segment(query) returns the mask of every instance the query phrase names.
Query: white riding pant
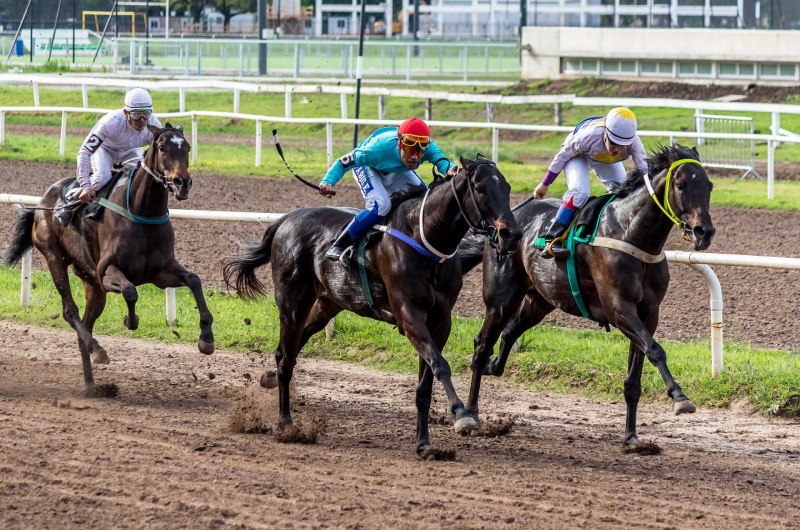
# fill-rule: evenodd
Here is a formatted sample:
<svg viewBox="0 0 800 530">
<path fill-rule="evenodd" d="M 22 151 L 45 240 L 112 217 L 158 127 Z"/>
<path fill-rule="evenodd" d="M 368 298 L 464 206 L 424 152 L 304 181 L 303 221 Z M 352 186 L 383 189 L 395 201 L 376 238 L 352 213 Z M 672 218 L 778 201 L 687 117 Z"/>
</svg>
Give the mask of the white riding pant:
<svg viewBox="0 0 800 530">
<path fill-rule="evenodd" d="M 118 152 L 113 152 L 105 149 L 101 146 L 90 158 L 92 172 L 90 176 L 90 185 L 92 189 L 97 191 L 110 181 L 112 174 L 112 168 L 114 164 L 120 164 L 134 159 L 143 160 L 143 150 L 139 148 Z"/>
<path fill-rule="evenodd" d="M 425 185 L 424 181 L 419 177 L 415 171 L 408 171 L 400 173 L 382 173 L 372 168 L 362 166 L 352 169 L 353 176 L 361 191 L 366 203 L 365 208 L 374 212 L 381 216 L 387 215 L 391 209 L 390 194 L 399 189 L 410 186 Z"/>
<path fill-rule="evenodd" d="M 589 169 L 593 170 L 607 190 L 626 181 L 627 175 L 622 162 L 610 164 L 598 162 L 579 156 L 568 161 L 564 168 L 568 189 L 563 198 L 563 202 L 567 203 L 571 197 L 575 207 L 580 208 L 584 206 L 590 195 L 590 182 Z"/>
</svg>

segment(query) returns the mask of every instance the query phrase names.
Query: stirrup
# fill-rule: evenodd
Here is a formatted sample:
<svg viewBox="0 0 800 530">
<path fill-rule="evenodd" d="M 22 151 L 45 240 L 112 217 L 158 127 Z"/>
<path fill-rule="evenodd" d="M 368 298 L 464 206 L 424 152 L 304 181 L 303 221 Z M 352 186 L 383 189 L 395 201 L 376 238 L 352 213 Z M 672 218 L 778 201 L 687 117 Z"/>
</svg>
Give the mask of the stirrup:
<svg viewBox="0 0 800 530">
<path fill-rule="evenodd" d="M 350 265 L 350 260 L 352 257 L 354 250 L 354 245 L 349 245 L 351 246 L 346 247 L 344 251 L 341 254 L 338 261 L 345 265 Z"/>
</svg>

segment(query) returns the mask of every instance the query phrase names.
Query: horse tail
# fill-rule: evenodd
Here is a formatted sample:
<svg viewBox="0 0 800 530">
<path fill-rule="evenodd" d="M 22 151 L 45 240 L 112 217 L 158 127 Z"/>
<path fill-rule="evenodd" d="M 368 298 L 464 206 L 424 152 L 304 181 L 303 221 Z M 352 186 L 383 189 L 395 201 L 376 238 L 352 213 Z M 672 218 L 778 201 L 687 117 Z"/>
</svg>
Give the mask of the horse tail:
<svg viewBox="0 0 800 530">
<path fill-rule="evenodd" d="M 18 218 L 14 233 L 13 239 L 10 245 L 3 254 L 3 260 L 6 266 L 11 266 L 15 265 L 21 260 L 25 253 L 33 247 L 32 233 L 33 229 L 35 211 L 30 209 L 22 209 L 18 215 Z"/>
<path fill-rule="evenodd" d="M 482 262 L 484 247 L 484 237 L 468 233 L 459 244 L 458 249 L 458 254 L 461 262 L 462 270 L 462 275 L 466 274 Z"/>
<path fill-rule="evenodd" d="M 228 256 L 223 263 L 223 275 L 226 285 L 236 290 L 239 295 L 246 299 L 254 300 L 260 296 L 266 294 L 266 287 L 262 281 L 258 279 L 255 272 L 257 268 L 270 262 L 271 258 L 271 247 L 276 233 L 286 216 L 271 224 L 266 230 L 260 243 L 252 244 L 242 244 L 244 254 L 239 256 Z"/>
</svg>

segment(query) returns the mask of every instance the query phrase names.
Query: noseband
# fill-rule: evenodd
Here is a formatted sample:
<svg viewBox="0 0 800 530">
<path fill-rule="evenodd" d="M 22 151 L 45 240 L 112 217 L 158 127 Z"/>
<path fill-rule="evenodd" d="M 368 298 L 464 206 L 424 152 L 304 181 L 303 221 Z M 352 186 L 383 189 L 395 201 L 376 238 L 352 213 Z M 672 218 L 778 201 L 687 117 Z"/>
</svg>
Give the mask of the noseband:
<svg viewBox="0 0 800 530">
<path fill-rule="evenodd" d="M 691 230 L 686 223 L 679 218 L 674 212 L 669 202 L 669 196 L 671 176 L 676 169 L 685 164 L 695 164 L 702 167 L 700 161 L 693 159 L 680 159 L 670 165 L 666 175 L 665 189 L 663 203 L 659 202 L 655 191 L 648 174 L 644 174 L 644 180 L 649 193 L 656 204 L 661 210 L 680 230 L 682 234 L 682 238 L 687 241 L 690 241 L 689 234 Z"/>
<path fill-rule="evenodd" d="M 493 161 L 485 159 L 473 161 L 465 170 L 468 194 L 475 210 L 480 220 L 480 227 L 473 223 L 467 215 L 455 188 L 454 178 L 450 180 L 450 183 L 453 194 L 461 215 L 465 220 L 469 228 L 473 233 L 486 236 L 491 247 L 494 248 L 497 241 L 497 230 L 495 226 L 488 224 L 477 203 L 474 192 L 474 186 L 472 178 L 476 169 L 481 166 L 486 165 L 497 166 Z"/>
</svg>

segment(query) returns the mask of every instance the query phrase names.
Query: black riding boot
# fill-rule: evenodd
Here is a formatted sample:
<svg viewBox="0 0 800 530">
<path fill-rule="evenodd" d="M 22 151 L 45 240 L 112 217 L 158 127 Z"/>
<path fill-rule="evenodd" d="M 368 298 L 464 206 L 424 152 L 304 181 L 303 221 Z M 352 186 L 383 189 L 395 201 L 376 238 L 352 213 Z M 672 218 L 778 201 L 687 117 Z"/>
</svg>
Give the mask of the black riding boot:
<svg viewBox="0 0 800 530">
<path fill-rule="evenodd" d="M 67 227 L 71 222 L 75 211 L 83 205 L 79 200 L 76 199 L 65 204 L 61 202 L 56 208 L 54 215 L 59 222 L 63 227 Z"/>
<path fill-rule="evenodd" d="M 346 249 L 354 243 L 349 233 L 349 228 L 355 221 L 355 219 L 349 223 L 327 251 L 325 257 L 330 260 L 339 261 Z"/>
<path fill-rule="evenodd" d="M 562 235 L 569 227 L 560 222 L 554 217 L 551 222 L 547 227 L 542 237 L 545 239 L 545 247 L 540 254 L 545 259 L 557 258 L 562 259 L 570 256 L 570 251 L 563 246 L 563 240 L 554 241 Z"/>
</svg>

